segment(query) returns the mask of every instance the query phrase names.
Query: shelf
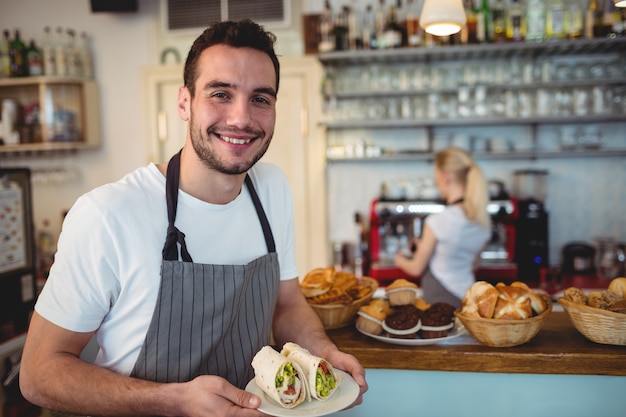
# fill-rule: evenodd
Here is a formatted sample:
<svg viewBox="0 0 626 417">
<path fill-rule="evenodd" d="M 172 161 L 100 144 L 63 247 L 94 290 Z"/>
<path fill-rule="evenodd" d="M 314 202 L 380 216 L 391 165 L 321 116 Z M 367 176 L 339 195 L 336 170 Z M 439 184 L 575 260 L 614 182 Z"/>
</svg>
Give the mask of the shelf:
<svg viewBox="0 0 626 417">
<path fill-rule="evenodd" d="M 527 125 L 548 124 L 569 124 L 592 123 L 625 122 L 626 115 L 610 115 L 577 116 L 577 115 L 558 117 L 551 117 L 505 118 L 472 118 L 440 119 L 436 120 L 424 119 L 365 120 L 335 121 L 323 122 L 320 124 L 328 129 L 358 129 L 367 128 L 371 129 L 382 128 L 417 128 L 440 127 L 456 127 L 489 126 Z"/>
<path fill-rule="evenodd" d="M 542 150 L 537 151 L 493 152 L 472 152 L 473 157 L 478 160 L 489 160 L 493 159 L 502 160 L 553 159 L 592 157 L 621 157 L 626 156 L 626 149 L 583 149 L 579 150 L 544 151 Z M 433 152 L 419 152 L 394 153 L 384 154 L 379 157 L 359 158 L 327 158 L 327 163 L 335 163 L 398 162 L 425 161 L 432 161 L 434 156 Z"/>
<path fill-rule="evenodd" d="M 342 66 L 394 62 L 392 63 L 441 61 L 446 60 L 465 60 L 491 58 L 508 58 L 522 55 L 538 57 L 544 56 L 593 54 L 623 52 L 626 48 L 626 38 L 599 38 L 597 39 L 585 39 L 562 41 L 551 41 L 536 43 L 529 42 L 470 45 L 458 45 L 454 46 L 405 48 L 377 50 L 338 51 L 319 54 L 318 58 L 324 66 Z"/>
<path fill-rule="evenodd" d="M 0 155 L 34 155 L 42 153 L 64 153 L 85 150 L 97 149 L 100 145 L 96 144 L 89 144 L 81 142 L 48 142 L 44 143 L 21 144 L 17 145 L 0 145 Z"/>
</svg>

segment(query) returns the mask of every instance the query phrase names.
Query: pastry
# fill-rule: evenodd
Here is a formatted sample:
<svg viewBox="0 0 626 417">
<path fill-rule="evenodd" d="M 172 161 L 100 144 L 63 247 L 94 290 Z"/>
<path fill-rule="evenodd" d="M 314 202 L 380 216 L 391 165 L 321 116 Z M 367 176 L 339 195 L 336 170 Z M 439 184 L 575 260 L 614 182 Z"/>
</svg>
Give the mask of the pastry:
<svg viewBox="0 0 626 417">
<path fill-rule="evenodd" d="M 623 314 L 626 314 L 626 299 L 622 299 L 614 304 L 609 308 L 609 311 L 615 312 Z"/>
<path fill-rule="evenodd" d="M 416 291 L 418 287 L 416 283 L 403 279 L 395 279 L 390 285 L 386 287 L 386 294 L 389 300 L 390 306 L 396 306 L 414 304 L 416 300 Z"/>
<path fill-rule="evenodd" d="M 622 299 L 626 299 L 626 277 L 619 277 L 614 279 L 610 282 L 610 283 L 608 287 L 609 290 L 621 296 Z"/>
<path fill-rule="evenodd" d="M 493 285 L 485 281 L 477 281 L 467 290 L 462 301 L 462 313 L 466 315 L 475 317 L 492 318 L 494 313 L 495 308 L 499 293 Z"/>
<path fill-rule="evenodd" d="M 563 297 L 566 299 L 575 303 L 587 305 L 587 297 L 584 292 L 580 289 L 575 287 L 571 287 L 569 288 L 565 289 Z"/>
<path fill-rule="evenodd" d="M 608 310 L 612 305 L 621 300 L 621 297 L 616 294 L 612 291 L 608 290 L 601 291 L 593 291 L 588 294 L 587 301 L 587 305 L 591 307 L 603 309 Z"/>
<path fill-rule="evenodd" d="M 392 338 L 411 339 L 415 338 L 421 325 L 420 319 L 422 314 L 412 303 L 394 308 L 393 312 L 387 316 L 383 322 L 383 328 Z"/>
<path fill-rule="evenodd" d="M 515 320 L 531 318 L 532 314 L 532 310 L 531 301 L 527 291 L 521 287 L 502 285 L 498 284 L 495 288 L 499 293 L 495 307 L 493 318 L 500 319 Z"/>
<path fill-rule="evenodd" d="M 422 315 L 421 319 L 422 325 L 419 332 L 420 337 L 424 339 L 429 339 L 445 337 L 454 326 L 454 315 L 455 307 L 449 304 L 441 302 L 438 302 L 431 305 Z"/>
<path fill-rule="evenodd" d="M 315 268 L 306 274 L 300 285 L 303 293 L 308 298 L 317 296 L 328 292 L 332 286 L 334 270 L 333 268 Z"/>
<path fill-rule="evenodd" d="M 527 284 L 519 281 L 515 281 L 510 284 L 512 286 L 525 289 L 526 290 L 531 301 L 531 307 L 534 313 L 538 315 L 544 312 L 548 306 L 541 296 L 529 288 Z"/>
<path fill-rule="evenodd" d="M 383 332 L 382 323 L 386 319 L 387 313 L 383 308 L 383 307 L 376 304 L 370 304 L 361 307 L 357 313 L 358 317 L 356 323 L 357 328 L 367 333 L 378 335 Z"/>
<path fill-rule="evenodd" d="M 415 306 L 420 310 L 424 311 L 428 309 L 430 306 L 424 299 L 420 298 L 416 298 Z"/>
</svg>

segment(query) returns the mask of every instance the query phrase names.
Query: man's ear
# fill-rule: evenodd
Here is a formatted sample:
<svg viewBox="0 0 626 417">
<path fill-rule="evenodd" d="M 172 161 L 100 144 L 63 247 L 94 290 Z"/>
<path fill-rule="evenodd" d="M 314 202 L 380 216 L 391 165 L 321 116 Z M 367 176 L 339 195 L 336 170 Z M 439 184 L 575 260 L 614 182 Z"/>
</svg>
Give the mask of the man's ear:
<svg viewBox="0 0 626 417">
<path fill-rule="evenodd" d="M 191 100 L 190 93 L 187 87 L 183 86 L 179 87 L 178 96 L 178 107 L 179 117 L 184 121 L 189 121 L 190 117 L 190 110 Z"/>
</svg>

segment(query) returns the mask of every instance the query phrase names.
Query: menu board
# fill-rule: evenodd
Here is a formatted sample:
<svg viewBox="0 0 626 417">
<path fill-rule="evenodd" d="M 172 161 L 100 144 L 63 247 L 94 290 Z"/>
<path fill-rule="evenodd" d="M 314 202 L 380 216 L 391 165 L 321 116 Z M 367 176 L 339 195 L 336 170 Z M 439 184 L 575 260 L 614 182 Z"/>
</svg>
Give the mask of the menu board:
<svg viewBox="0 0 626 417">
<path fill-rule="evenodd" d="M 0 277 L 6 273 L 28 269 L 33 267 L 33 250 L 32 217 L 30 199 L 30 171 L 26 169 L 19 169 L 0 169 Z"/>
</svg>

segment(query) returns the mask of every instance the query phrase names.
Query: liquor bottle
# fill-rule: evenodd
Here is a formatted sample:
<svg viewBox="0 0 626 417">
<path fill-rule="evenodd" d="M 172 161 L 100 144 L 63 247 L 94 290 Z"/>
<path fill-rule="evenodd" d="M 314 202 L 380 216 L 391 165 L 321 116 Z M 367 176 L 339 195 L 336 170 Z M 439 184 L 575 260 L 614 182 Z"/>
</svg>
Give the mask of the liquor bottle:
<svg viewBox="0 0 626 417">
<path fill-rule="evenodd" d="M 384 34 L 386 21 L 387 21 L 386 16 L 385 4 L 385 0 L 379 0 L 378 8 L 375 13 L 375 22 L 376 40 L 377 38 L 376 47 L 378 49 L 385 49 L 387 46 L 385 42 L 385 38 Z"/>
<path fill-rule="evenodd" d="M 44 33 L 42 41 L 42 50 L 44 66 L 44 74 L 50 76 L 57 75 L 56 56 L 55 41 L 54 42 L 53 34 L 50 27 L 46 26 L 44 29 Z"/>
<path fill-rule="evenodd" d="M 545 39 L 546 29 L 546 8 L 543 0 L 529 0 L 526 9 L 526 41 L 540 42 Z"/>
<path fill-rule="evenodd" d="M 28 75 L 28 70 L 26 62 L 26 47 L 22 40 L 21 41 L 20 31 L 16 29 L 14 32 L 14 38 L 10 41 L 9 46 L 10 68 L 10 77 L 20 77 Z"/>
<path fill-rule="evenodd" d="M 78 48 L 76 44 L 76 35 L 74 29 L 67 29 L 66 33 L 66 37 L 67 41 L 65 50 L 66 58 L 66 64 L 67 68 L 66 71 L 68 76 L 77 77 L 82 76 L 82 64 L 80 60 L 80 56 Z"/>
<path fill-rule="evenodd" d="M 613 1 L 605 1 L 600 20 L 601 20 L 599 33 L 597 37 L 616 37 L 613 33 L 613 29 L 615 22 L 615 18 L 614 11 L 615 7 Z"/>
<path fill-rule="evenodd" d="M 0 41 L 0 78 L 9 77 L 11 70 L 11 62 L 9 53 L 10 49 L 10 34 L 9 30 L 3 30 L 3 37 Z"/>
<path fill-rule="evenodd" d="M 348 30 L 348 13 L 347 6 L 343 6 L 340 12 L 336 14 L 333 25 L 333 32 L 335 40 L 335 50 L 340 51 L 349 49 Z"/>
<path fill-rule="evenodd" d="M 487 43 L 492 41 L 491 34 L 493 33 L 492 28 L 492 22 L 491 11 L 489 3 L 489 0 L 481 0 L 481 6 L 475 10 L 477 22 L 477 39 L 479 43 Z"/>
<path fill-rule="evenodd" d="M 57 27 L 56 34 L 56 38 L 54 44 L 56 64 L 56 69 L 57 75 L 62 76 L 67 76 L 67 67 L 66 46 L 65 35 L 61 27 Z"/>
<path fill-rule="evenodd" d="M 354 6 L 347 6 L 348 14 L 347 18 L 348 32 L 348 44 L 350 50 L 363 49 L 362 32 L 360 27 L 360 23 Z"/>
<path fill-rule="evenodd" d="M 565 18 L 564 27 L 567 39 L 574 39 L 582 37 L 583 33 L 583 13 L 580 4 L 576 1 L 574 2 L 568 2 L 565 11 Z"/>
<path fill-rule="evenodd" d="M 492 23 L 491 29 L 492 33 L 491 38 L 493 42 L 504 42 L 506 39 L 506 8 L 503 0 L 495 0 L 491 9 Z"/>
<path fill-rule="evenodd" d="M 37 47 L 34 40 L 30 40 L 30 42 L 26 52 L 28 71 L 29 76 L 39 76 L 43 75 L 43 59 L 41 50 Z"/>
<path fill-rule="evenodd" d="M 546 15 L 546 38 L 555 40 L 564 38 L 566 34 L 565 29 L 565 8 L 563 0 L 549 0 L 547 4 Z"/>
<path fill-rule="evenodd" d="M 375 17 L 373 9 L 371 4 L 367 4 L 364 12 L 362 18 L 362 33 L 363 45 L 364 49 L 377 49 L 377 42 L 375 26 Z"/>
<path fill-rule="evenodd" d="M 477 34 L 477 18 L 473 4 L 473 0 L 464 0 L 464 8 L 466 16 L 466 22 L 465 26 L 461 29 L 461 42 L 468 44 L 474 44 L 478 43 Z"/>
<path fill-rule="evenodd" d="M 396 12 L 397 12 L 396 6 L 392 4 L 389 7 L 388 12 L 386 17 L 386 21 L 384 30 L 384 34 L 385 44 L 387 48 L 399 48 L 402 43 L 402 34 L 401 29 L 398 23 L 397 16 Z"/>
<path fill-rule="evenodd" d="M 407 43 L 409 47 L 419 47 L 422 43 L 422 30 L 419 24 L 419 18 L 422 5 L 422 1 L 412 0 L 407 1 L 406 25 L 407 39 Z"/>
<path fill-rule="evenodd" d="M 520 0 L 513 0 L 507 13 L 506 36 L 509 41 L 517 42 L 525 40 L 526 28 L 526 21 L 523 10 L 523 7 Z"/>
<path fill-rule="evenodd" d="M 84 31 L 82 31 L 80 37 L 80 42 L 79 51 L 81 59 L 83 73 L 82 74 L 84 78 L 92 79 L 94 75 L 93 64 L 93 57 L 91 45 L 89 35 Z"/>
<path fill-rule="evenodd" d="M 335 42 L 333 34 L 333 20 L 332 9 L 328 0 L 325 3 L 325 7 L 320 19 L 320 25 L 319 29 L 320 33 L 320 41 L 318 47 L 319 52 L 328 52 L 333 50 L 335 46 Z"/>
</svg>

